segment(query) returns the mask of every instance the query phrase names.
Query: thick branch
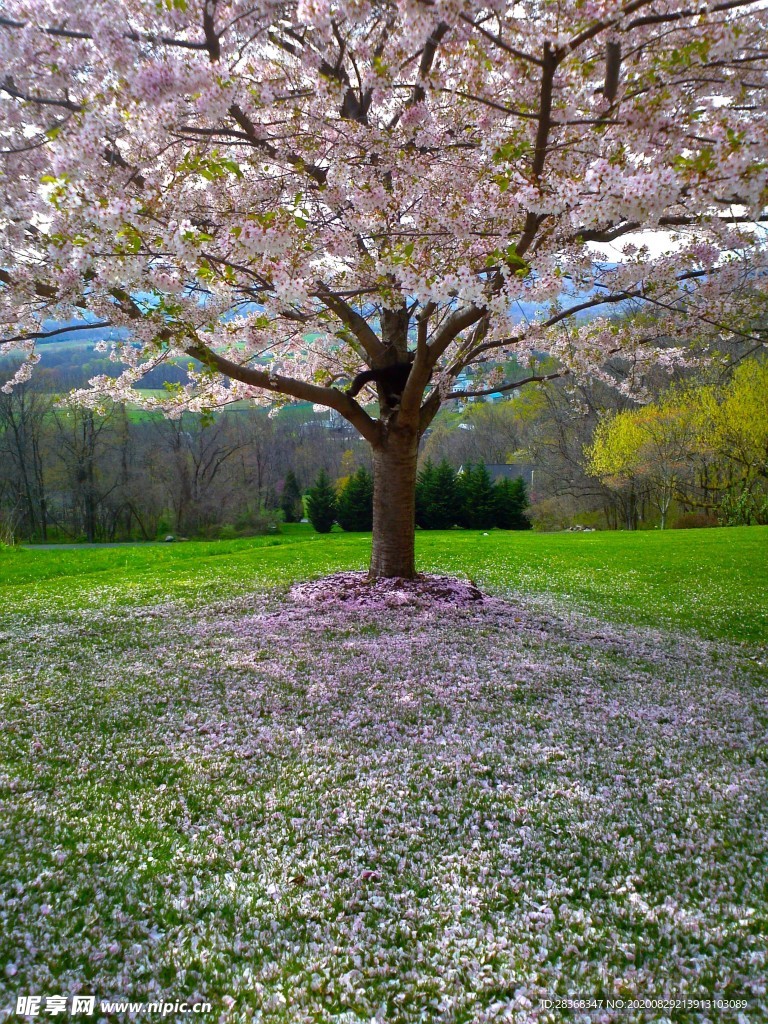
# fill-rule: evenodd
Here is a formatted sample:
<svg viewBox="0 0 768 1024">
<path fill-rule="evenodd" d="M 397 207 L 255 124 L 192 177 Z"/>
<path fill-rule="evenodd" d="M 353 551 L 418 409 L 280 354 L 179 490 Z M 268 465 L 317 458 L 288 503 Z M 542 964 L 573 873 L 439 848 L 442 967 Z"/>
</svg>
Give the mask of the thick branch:
<svg viewBox="0 0 768 1024">
<path fill-rule="evenodd" d="M 542 72 L 537 133 L 535 143 L 534 156 L 531 169 L 533 179 L 538 184 L 545 165 L 550 130 L 552 126 L 551 118 L 554 76 L 560 59 L 547 41 L 544 47 L 542 63 Z M 516 247 L 518 255 L 522 257 L 531 245 L 544 218 L 530 211 L 527 215 L 522 235 Z"/>
<path fill-rule="evenodd" d="M 449 369 L 449 374 L 454 377 L 466 367 L 474 362 L 484 353 L 503 347 L 519 343 L 526 336 L 524 331 L 522 334 L 493 339 L 479 344 L 465 352 Z M 641 298 L 640 294 L 620 293 L 615 295 L 600 295 L 553 315 L 539 326 L 543 328 L 551 327 L 577 313 L 603 305 L 626 301 L 631 298 Z"/>
<path fill-rule="evenodd" d="M 278 149 L 267 140 L 260 138 L 253 122 L 237 103 L 233 103 L 229 109 L 229 113 L 242 129 L 245 135 L 254 147 L 261 149 L 274 159 L 279 159 Z M 318 185 L 324 185 L 328 174 L 324 169 L 312 164 L 308 164 L 298 155 L 288 152 L 285 156 L 286 161 L 297 169 L 306 172 Z"/>
<path fill-rule="evenodd" d="M 419 69 L 419 77 L 422 82 L 427 78 L 431 70 L 439 44 L 450 28 L 445 22 L 440 22 L 428 39 L 423 49 Z M 426 95 L 423 85 L 419 83 L 414 87 L 414 91 L 408 106 L 424 101 Z"/>
<path fill-rule="evenodd" d="M 563 370 L 544 375 L 534 375 L 512 382 L 498 386 L 476 391 L 457 391 L 449 393 L 445 399 L 446 401 L 451 399 L 481 397 L 511 391 L 533 382 L 539 383 L 561 378 L 569 374 L 568 368 Z"/>
<path fill-rule="evenodd" d="M 186 352 L 205 365 L 241 382 L 270 391 L 328 407 L 336 410 L 355 426 L 362 436 L 374 445 L 380 441 L 380 426 L 350 397 L 334 388 L 320 386 L 238 364 L 220 355 L 196 340 L 193 344 L 184 346 Z M 133 319 L 139 319 L 144 316 L 132 296 L 121 288 L 112 288 L 111 293 L 122 310 Z M 39 336 L 50 336 L 70 330 L 99 328 L 110 324 L 105 321 L 92 325 L 86 324 L 62 328 Z M 56 299 L 56 289 L 36 282 L 35 291 L 47 298 Z M 0 268 L 0 281 L 8 285 L 12 284 L 12 277 Z M 158 332 L 158 337 L 170 341 L 173 333 L 167 328 Z M 373 338 L 378 346 L 384 350 L 371 330 Z M 369 331 L 368 325 L 360 318 Z M 339 303 L 346 306 L 340 298 Z"/>
<path fill-rule="evenodd" d="M 447 349 L 453 340 L 464 330 L 474 324 L 485 315 L 485 309 L 472 305 L 456 311 L 449 316 L 438 330 L 429 346 L 429 359 L 428 364 L 430 369 L 434 368 L 439 358 Z"/>
<path fill-rule="evenodd" d="M 605 77 L 603 89 L 603 94 L 606 100 L 612 104 L 616 97 L 618 89 L 620 75 L 621 57 L 621 44 L 617 41 L 609 41 L 606 45 L 606 64 Z"/>
<path fill-rule="evenodd" d="M 82 105 L 64 98 L 47 97 L 31 94 L 22 93 L 15 85 L 12 78 L 8 75 L 0 85 L 0 90 L 5 92 L 10 96 L 23 102 L 41 106 L 50 106 L 63 108 L 71 112 L 78 112 L 82 110 Z"/>
<path fill-rule="evenodd" d="M 571 39 L 565 48 L 565 52 L 572 52 L 584 43 L 594 38 L 602 32 L 618 24 L 622 18 L 650 4 L 654 0 L 630 0 L 616 15 L 596 22 Z"/>
<path fill-rule="evenodd" d="M 439 410 L 441 405 L 441 401 L 438 389 L 434 387 L 429 396 L 422 406 L 420 411 L 419 422 L 419 435 L 421 438 Z"/>
<path fill-rule="evenodd" d="M 159 42 L 165 45 L 194 50 L 203 50 L 208 47 L 205 41 L 197 42 L 165 36 L 156 36 L 146 33 L 131 31 L 122 34 L 122 38 L 138 42 L 147 42 L 154 43 Z M 90 33 L 52 26 L 48 26 L 38 29 L 44 34 L 69 39 L 92 40 L 94 36 Z M 28 23 L 0 16 L 0 28 L 24 29 Z"/>
<path fill-rule="evenodd" d="M 233 362 L 201 344 L 196 342 L 185 346 L 185 351 L 204 365 L 225 375 L 234 380 L 277 394 L 284 394 L 297 399 L 323 405 L 337 411 L 351 423 L 367 441 L 375 445 L 380 442 L 380 427 L 353 398 L 334 388 L 321 386 Z"/>
<path fill-rule="evenodd" d="M 379 362 L 385 354 L 385 349 L 380 340 L 363 316 L 358 313 L 345 301 L 338 294 L 331 291 L 324 284 L 317 284 L 316 296 L 332 311 L 355 336 L 372 362 Z"/>
<path fill-rule="evenodd" d="M 610 242 L 626 234 L 649 228 L 641 222 L 636 221 L 601 229 L 583 229 L 576 232 L 573 238 L 586 242 Z M 690 226 L 700 222 L 702 218 L 690 216 L 678 215 L 662 217 L 658 220 L 657 227 L 679 227 Z M 726 223 L 760 223 L 768 219 L 768 210 L 756 218 L 751 215 L 734 215 L 714 214 L 714 219 Z"/>
<path fill-rule="evenodd" d="M 53 286 L 47 285 L 40 281 L 36 281 L 33 286 L 34 292 L 42 298 L 49 299 L 55 299 L 57 296 L 57 291 Z M 9 286 L 13 284 L 13 279 L 8 272 L 0 267 L 0 282 Z"/>
<path fill-rule="evenodd" d="M 214 23 L 214 13 L 216 0 L 209 0 L 203 6 L 203 28 L 205 40 L 205 44 L 212 62 L 217 62 L 221 54 L 219 35 L 216 33 Z"/>
<path fill-rule="evenodd" d="M 111 321 L 99 321 L 94 323 L 86 322 L 65 326 L 47 331 L 31 332 L 26 334 L 9 337 L 0 340 L 0 344 L 5 344 L 17 342 L 33 341 L 53 338 L 63 334 L 78 331 L 100 329 L 106 328 L 112 326 Z"/>
<path fill-rule="evenodd" d="M 135 183 L 141 190 L 145 187 L 146 181 L 143 175 L 134 167 L 127 162 L 117 148 L 113 146 L 106 146 L 103 151 L 103 155 L 105 159 L 109 164 L 131 172 L 131 176 L 126 184 Z"/>
<path fill-rule="evenodd" d="M 614 304 L 632 300 L 644 301 L 677 311 L 674 307 L 668 305 L 659 300 L 646 295 L 641 292 L 622 291 L 611 294 L 600 294 L 552 315 L 538 326 L 542 328 L 552 327 L 578 313 L 604 305 Z M 484 353 L 503 347 L 519 343 L 526 336 L 524 331 L 523 334 L 494 339 L 476 346 L 468 351 L 450 367 L 449 374 L 454 377 Z M 692 270 L 679 275 L 674 279 L 678 283 L 706 276 L 706 272 L 701 270 Z M 700 314 L 695 315 L 704 322 L 708 322 L 724 330 L 728 329 L 735 333 L 742 333 L 734 328 L 716 324 Z M 743 335 L 751 340 L 755 340 L 753 336 Z"/>
<path fill-rule="evenodd" d="M 436 302 L 428 301 L 417 318 L 417 347 L 412 367 L 401 398 L 399 420 L 400 425 L 404 425 L 420 431 L 421 427 L 422 410 L 419 405 L 421 398 L 430 378 L 433 364 L 431 360 L 427 339 L 429 321 L 437 308 Z"/>
<path fill-rule="evenodd" d="M 531 170 L 534 179 L 539 179 L 543 170 L 547 153 L 547 145 L 551 123 L 551 117 L 554 77 L 558 63 L 558 58 L 547 41 L 543 50 L 541 89 L 538 118 L 539 122 L 534 147 L 534 157 Z"/>
<path fill-rule="evenodd" d="M 541 60 L 534 56 L 521 51 L 505 42 L 502 38 L 498 36 L 486 29 L 466 13 L 462 13 L 460 16 L 463 21 L 475 29 L 488 40 L 493 43 L 505 52 L 515 57 L 526 61 L 533 64 L 541 66 Z"/>
<path fill-rule="evenodd" d="M 429 325 L 429 321 L 437 309 L 437 303 L 429 300 L 418 315 L 417 320 L 418 327 L 417 332 L 417 353 L 421 351 L 426 354 L 427 350 L 427 338 Z"/>
<path fill-rule="evenodd" d="M 694 17 L 700 14 L 700 10 L 691 8 L 669 13 L 643 16 L 635 19 L 626 26 L 627 31 L 640 26 L 679 21 L 689 17 Z M 738 8 L 757 5 L 762 0 L 726 0 L 726 2 L 714 5 L 708 9 L 708 13 L 717 13 Z"/>
</svg>

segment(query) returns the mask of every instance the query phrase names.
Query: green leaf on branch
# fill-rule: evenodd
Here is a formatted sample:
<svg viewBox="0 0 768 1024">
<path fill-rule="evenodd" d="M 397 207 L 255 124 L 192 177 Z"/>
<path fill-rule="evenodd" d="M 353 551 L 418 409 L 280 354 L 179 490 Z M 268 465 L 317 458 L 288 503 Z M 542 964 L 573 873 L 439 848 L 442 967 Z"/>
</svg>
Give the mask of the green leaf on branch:
<svg viewBox="0 0 768 1024">
<path fill-rule="evenodd" d="M 674 164 L 675 169 L 684 172 L 693 172 L 701 176 L 705 176 L 716 168 L 717 162 L 713 150 L 708 147 L 703 147 L 698 154 L 688 156 L 680 155 L 675 159 Z"/>
<path fill-rule="evenodd" d="M 179 170 L 186 173 L 197 174 L 209 181 L 217 180 L 231 174 L 242 179 L 243 173 L 239 164 L 230 158 L 221 155 L 218 150 L 214 150 L 207 154 L 187 153 L 179 166 Z"/>
<path fill-rule="evenodd" d="M 494 163 L 510 163 L 520 159 L 530 153 L 533 147 L 529 140 L 525 139 L 521 139 L 503 144 L 497 148 L 493 156 Z"/>
<path fill-rule="evenodd" d="M 530 271 L 530 265 L 523 259 L 518 254 L 514 243 L 510 243 L 505 249 L 496 248 L 493 252 L 488 255 L 486 259 L 486 267 L 496 266 L 503 263 L 515 270 L 516 273 L 522 276 L 526 276 Z"/>
</svg>

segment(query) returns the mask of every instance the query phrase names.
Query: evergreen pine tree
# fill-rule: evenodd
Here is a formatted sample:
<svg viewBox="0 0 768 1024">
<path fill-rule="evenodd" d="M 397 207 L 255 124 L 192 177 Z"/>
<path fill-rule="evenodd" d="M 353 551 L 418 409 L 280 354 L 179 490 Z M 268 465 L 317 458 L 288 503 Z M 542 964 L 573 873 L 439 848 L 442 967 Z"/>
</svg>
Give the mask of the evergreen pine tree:
<svg viewBox="0 0 768 1024">
<path fill-rule="evenodd" d="M 529 504 L 525 483 L 522 477 L 518 477 L 513 480 L 504 479 L 497 482 L 494 489 L 495 508 L 496 512 L 495 525 L 501 529 L 520 530 L 530 529 L 532 524 L 525 511 Z"/>
<path fill-rule="evenodd" d="M 479 462 L 476 466 L 469 465 L 460 478 L 461 514 L 461 524 L 471 529 L 490 529 L 495 525 L 496 515 L 496 509 L 494 497 L 494 486 L 484 462 Z"/>
<path fill-rule="evenodd" d="M 280 507 L 276 490 L 273 485 L 269 485 L 266 489 L 262 500 L 262 504 L 265 509 L 274 510 L 278 509 Z"/>
<path fill-rule="evenodd" d="M 337 500 L 336 518 L 340 526 L 346 531 L 372 531 L 373 511 L 373 480 L 366 468 L 362 467 L 350 476 Z"/>
<path fill-rule="evenodd" d="M 280 502 L 284 517 L 285 523 L 295 523 L 300 522 L 303 516 L 303 507 L 301 490 L 297 479 L 293 470 L 289 470 L 286 476 Z"/>
<path fill-rule="evenodd" d="M 427 460 L 417 477 L 415 497 L 416 505 L 416 525 L 424 529 L 433 529 L 431 522 L 431 510 L 434 499 L 436 470 L 431 460 Z"/>
<path fill-rule="evenodd" d="M 307 492 L 306 508 L 308 517 L 315 530 L 319 533 L 329 533 L 336 518 L 336 496 L 335 491 L 325 470 L 321 470 L 316 479 L 314 484 Z"/>
<path fill-rule="evenodd" d="M 430 466 L 430 472 L 422 485 L 421 508 L 419 506 L 419 492 L 417 483 L 417 518 L 420 514 L 422 521 L 418 524 L 428 529 L 451 529 L 457 522 L 457 474 L 444 458 L 436 468 Z"/>
<path fill-rule="evenodd" d="M 520 506 L 521 511 L 518 528 L 524 530 L 532 528 L 532 522 L 526 511 L 530 506 L 530 502 L 526 486 L 523 477 L 519 476 L 513 481 L 513 485 L 516 489 L 519 496 Z"/>
<path fill-rule="evenodd" d="M 463 528 L 469 528 L 469 522 L 470 497 L 472 486 L 473 463 L 467 463 L 460 468 L 456 478 L 456 517 L 457 525 Z"/>
<path fill-rule="evenodd" d="M 457 474 L 447 460 L 443 459 L 436 469 L 435 478 L 435 499 L 433 505 L 433 520 L 435 529 L 449 529 L 456 525 L 457 519 Z"/>
</svg>

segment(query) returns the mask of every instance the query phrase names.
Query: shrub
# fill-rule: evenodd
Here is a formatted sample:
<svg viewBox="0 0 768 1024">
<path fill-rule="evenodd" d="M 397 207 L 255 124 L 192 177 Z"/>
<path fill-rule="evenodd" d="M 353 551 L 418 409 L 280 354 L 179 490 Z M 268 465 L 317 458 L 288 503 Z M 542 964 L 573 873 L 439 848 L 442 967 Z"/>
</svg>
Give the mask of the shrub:
<svg viewBox="0 0 768 1024">
<path fill-rule="evenodd" d="M 727 494 L 723 499 L 718 510 L 718 522 L 724 526 L 759 525 L 768 524 L 768 496 L 756 495 L 744 489 L 740 494 Z"/>
<path fill-rule="evenodd" d="M 270 509 L 260 506 L 259 508 L 242 512 L 233 523 L 227 523 L 221 524 L 215 523 L 202 526 L 194 532 L 193 536 L 198 539 L 213 540 L 232 540 L 242 537 L 280 533 L 281 511 L 274 509 Z M 174 540 L 180 541 L 188 538 L 169 532 L 160 539 L 166 540 L 170 537 Z"/>
<path fill-rule="evenodd" d="M 346 531 L 368 531 L 372 530 L 373 514 L 373 480 L 370 473 L 362 467 L 349 477 L 337 500 L 336 509 L 336 518 L 340 526 Z"/>
<path fill-rule="evenodd" d="M 532 521 L 534 530 L 538 532 L 553 532 L 563 530 L 573 523 L 572 513 L 565 499 L 561 497 L 550 497 L 541 499 L 531 505 L 528 513 Z"/>
<path fill-rule="evenodd" d="M 171 521 L 165 517 L 159 517 L 157 525 L 157 538 L 162 539 L 172 531 Z"/>
<path fill-rule="evenodd" d="M 0 522 L 0 551 L 11 550 L 15 544 L 16 539 L 15 532 L 13 527 Z"/>
<path fill-rule="evenodd" d="M 679 529 L 704 528 L 715 527 L 719 525 L 717 518 L 713 515 L 701 512 L 681 514 L 676 520 L 674 524 L 674 528 Z"/>
<path fill-rule="evenodd" d="M 307 491 L 306 500 L 307 515 L 314 529 L 319 533 L 329 533 L 336 519 L 336 493 L 325 470 L 321 470 L 317 477 L 313 486 Z"/>
<path fill-rule="evenodd" d="M 236 519 L 234 526 L 237 535 L 243 536 L 258 535 L 280 532 L 281 514 L 279 510 L 262 506 L 256 509 L 245 512 Z M 227 527 L 222 527 L 221 537 L 225 536 L 224 531 Z"/>
</svg>

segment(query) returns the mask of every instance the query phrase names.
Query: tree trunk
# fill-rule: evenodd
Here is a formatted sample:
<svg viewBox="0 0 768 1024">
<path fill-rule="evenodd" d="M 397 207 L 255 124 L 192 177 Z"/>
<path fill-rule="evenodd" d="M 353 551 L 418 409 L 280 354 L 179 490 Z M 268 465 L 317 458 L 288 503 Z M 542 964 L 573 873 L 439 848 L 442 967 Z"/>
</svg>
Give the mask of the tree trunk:
<svg viewBox="0 0 768 1024">
<path fill-rule="evenodd" d="M 390 577 L 414 578 L 415 574 L 415 491 L 417 464 L 418 437 L 413 433 L 391 428 L 382 446 L 373 447 L 374 488 L 373 511 L 373 544 L 369 575 L 373 578 Z"/>
</svg>

